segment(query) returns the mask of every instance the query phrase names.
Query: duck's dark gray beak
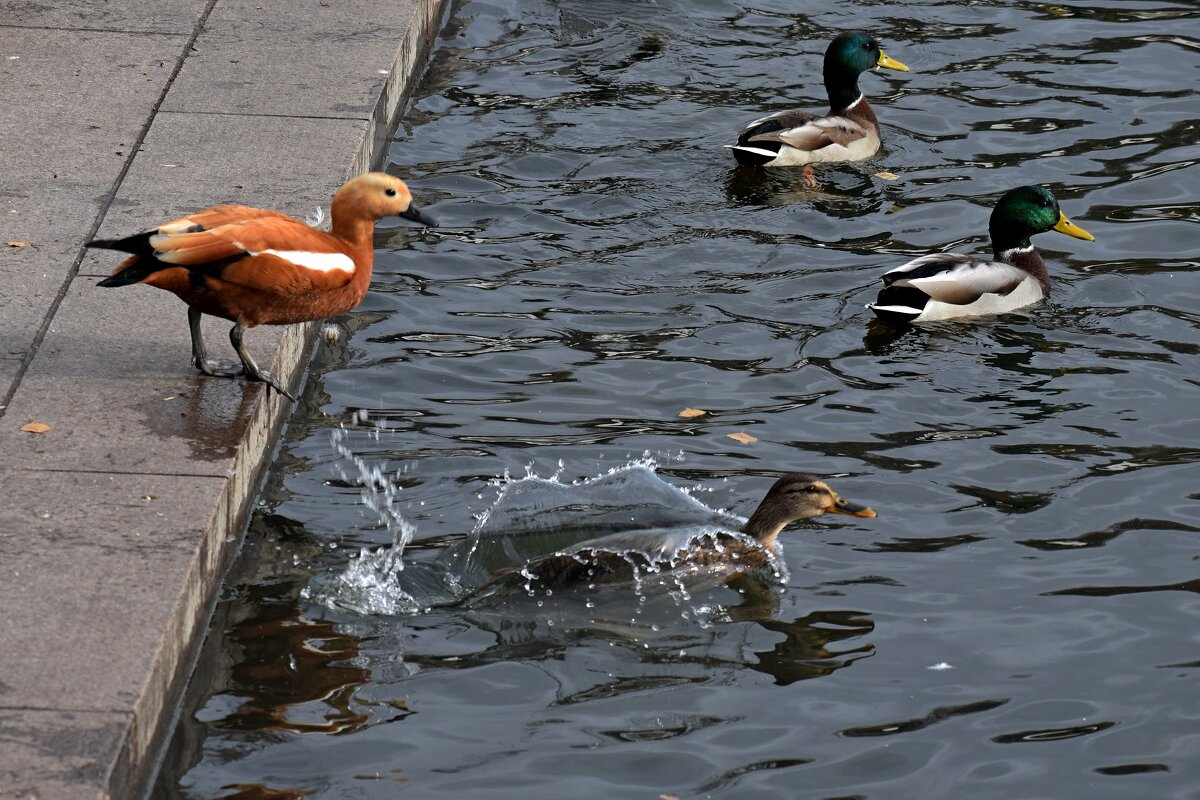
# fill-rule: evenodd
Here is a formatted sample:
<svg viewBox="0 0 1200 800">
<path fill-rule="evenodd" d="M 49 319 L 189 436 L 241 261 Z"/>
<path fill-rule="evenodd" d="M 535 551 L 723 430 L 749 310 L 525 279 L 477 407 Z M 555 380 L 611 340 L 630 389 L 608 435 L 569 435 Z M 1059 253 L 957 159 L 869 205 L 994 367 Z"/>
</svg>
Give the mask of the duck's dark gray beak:
<svg viewBox="0 0 1200 800">
<path fill-rule="evenodd" d="M 410 203 L 409 208 L 398 216 L 406 219 L 426 225 L 428 227 L 437 227 L 437 222 L 430 216 L 426 213 L 420 211 L 414 203 Z"/>
</svg>

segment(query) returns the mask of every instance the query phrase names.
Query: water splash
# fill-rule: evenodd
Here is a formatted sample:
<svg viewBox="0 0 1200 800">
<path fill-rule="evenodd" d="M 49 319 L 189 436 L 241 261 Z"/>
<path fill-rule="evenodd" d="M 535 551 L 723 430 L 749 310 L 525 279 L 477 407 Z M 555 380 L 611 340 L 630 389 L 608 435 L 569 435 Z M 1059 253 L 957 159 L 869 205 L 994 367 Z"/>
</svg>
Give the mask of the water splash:
<svg viewBox="0 0 1200 800">
<path fill-rule="evenodd" d="M 475 591 L 501 571 L 519 569 L 533 560 L 606 535 L 636 530 L 682 529 L 700 525 L 736 530 L 744 520 L 701 503 L 687 491 L 664 481 L 656 472 L 658 461 L 647 452 L 640 457 L 591 478 L 565 483 L 561 481 L 562 464 L 551 477 L 541 477 L 528 468 L 524 477 L 514 478 L 507 472 L 493 484 L 498 487 L 497 497 L 490 507 L 477 516 L 477 524 L 469 537 L 446 550 L 438 560 L 447 570 L 459 576 L 463 585 Z"/>
<path fill-rule="evenodd" d="M 359 485 L 362 504 L 374 514 L 391 535 L 391 543 L 373 551 L 366 547 L 360 548 L 357 558 L 352 558 L 343 572 L 321 577 L 301 591 L 303 597 L 333 608 L 340 608 L 366 614 L 417 614 L 425 608 L 404 589 L 400 576 L 405 568 L 403 553 L 415 534 L 415 529 L 399 512 L 396 502 L 399 491 L 398 480 L 403 474 L 403 467 L 392 474 L 387 471 L 386 464 L 370 464 L 362 457 L 354 453 L 348 444 L 346 427 L 339 427 L 330 432 L 331 446 L 342 458 L 334 467 L 341 479 L 349 485 Z M 351 424 L 362 425 L 368 422 L 368 412 L 363 409 L 355 412 Z"/>
<path fill-rule="evenodd" d="M 304 596 L 328 606 L 368 614 L 410 614 L 467 601 L 473 605 L 516 594 L 541 600 L 553 595 L 556 587 L 545 580 L 548 565 L 565 563 L 585 577 L 571 588 L 593 591 L 604 584 L 629 584 L 641 607 L 649 594 L 664 589 L 683 609 L 692 607 L 691 581 L 705 571 L 688 564 L 677 554 L 701 547 L 721 553 L 734 539 L 751 548 L 759 545 L 738 532 L 744 519 L 704 504 L 689 491 L 666 482 L 656 472 L 658 463 L 649 453 L 591 478 L 564 483 L 562 463 L 549 477 L 540 476 L 529 466 L 521 478 L 506 473 L 493 481 L 497 498 L 477 516 L 473 532 L 430 559 L 406 563 L 402 555 L 415 532 L 394 507 L 396 488 L 383 467 L 370 467 L 343 445 L 344 435 L 335 435 L 335 446 L 356 474 L 344 477 L 363 486 L 363 501 L 393 533 L 392 544 L 373 551 L 363 548 L 341 573 L 316 579 Z M 587 578 L 589 564 L 580 549 L 593 547 L 629 566 L 609 580 Z M 786 568 L 773 551 L 765 552 L 766 561 L 776 580 L 786 577 Z M 703 622 L 711 616 L 693 608 L 693 618 Z"/>
</svg>

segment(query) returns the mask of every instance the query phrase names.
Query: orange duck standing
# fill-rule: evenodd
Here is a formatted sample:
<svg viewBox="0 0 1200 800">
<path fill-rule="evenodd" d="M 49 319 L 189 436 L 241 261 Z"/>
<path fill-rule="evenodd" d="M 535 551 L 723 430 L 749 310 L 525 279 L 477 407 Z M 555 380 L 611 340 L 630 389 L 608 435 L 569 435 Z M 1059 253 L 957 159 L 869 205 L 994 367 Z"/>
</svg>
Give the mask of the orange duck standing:
<svg viewBox="0 0 1200 800">
<path fill-rule="evenodd" d="M 331 205 L 332 230 L 325 233 L 281 212 L 236 205 L 218 205 L 161 225 L 158 229 L 117 240 L 92 240 L 87 246 L 117 250 L 133 254 L 99 285 L 113 288 L 142 282 L 177 294 L 188 306 L 194 365 L 207 376 L 233 377 L 244 374 L 249 380 L 262 381 L 294 401 L 295 397 L 272 374 L 258 367 L 242 343 L 244 330 L 261 324 L 291 324 L 338 315 L 357 306 L 369 287 L 373 265 L 373 232 L 375 223 L 383 217 L 398 216 L 430 226 L 437 224 L 418 210 L 404 181 L 385 173 L 373 172 L 349 180 L 335 194 Z M 234 321 L 229 338 L 241 362 L 209 360 L 199 324 L 203 313 Z"/>
</svg>

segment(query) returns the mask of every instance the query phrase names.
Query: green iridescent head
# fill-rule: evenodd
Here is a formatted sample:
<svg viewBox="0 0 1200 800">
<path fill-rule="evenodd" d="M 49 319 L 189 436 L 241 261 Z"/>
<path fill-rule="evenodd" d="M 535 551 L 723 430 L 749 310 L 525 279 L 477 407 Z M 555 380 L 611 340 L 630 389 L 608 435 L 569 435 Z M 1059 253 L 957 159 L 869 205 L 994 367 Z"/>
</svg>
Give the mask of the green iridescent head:
<svg viewBox="0 0 1200 800">
<path fill-rule="evenodd" d="M 993 247 L 997 255 L 1012 248 L 1026 248 L 1032 245 L 1028 237 L 1040 233 L 1055 230 L 1075 238 L 1094 241 L 1093 236 L 1070 221 L 1061 210 L 1055 196 L 1047 189 L 1040 186 L 1022 186 L 1011 190 L 1004 194 L 996 204 L 990 218 L 989 226 Z"/>
<path fill-rule="evenodd" d="M 865 32 L 844 32 L 834 38 L 827 49 L 824 58 L 824 80 L 830 99 L 831 108 L 836 111 L 846 108 L 861 96 L 857 82 L 859 74 L 875 67 L 879 67 L 908 72 L 907 66 L 883 53 L 878 41 Z"/>
</svg>

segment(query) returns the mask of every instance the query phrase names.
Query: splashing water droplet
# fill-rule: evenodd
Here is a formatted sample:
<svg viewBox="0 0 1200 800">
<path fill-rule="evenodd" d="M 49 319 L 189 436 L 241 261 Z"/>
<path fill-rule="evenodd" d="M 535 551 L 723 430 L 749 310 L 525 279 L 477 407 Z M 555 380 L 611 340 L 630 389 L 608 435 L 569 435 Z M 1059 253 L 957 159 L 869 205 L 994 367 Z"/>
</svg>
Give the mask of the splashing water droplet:
<svg viewBox="0 0 1200 800">
<path fill-rule="evenodd" d="M 328 606 L 375 614 L 406 614 L 423 610 L 417 602 L 400 587 L 397 576 L 404 569 L 403 552 L 413 538 L 414 530 L 395 507 L 399 486 L 386 472 L 386 464 L 371 464 L 353 451 L 347 440 L 347 429 L 340 427 L 331 432 L 331 445 L 343 461 L 333 468 L 343 481 L 360 487 L 360 498 L 364 507 L 371 511 L 391 535 L 391 544 L 372 551 L 361 548 L 357 558 L 350 558 L 344 571 L 333 576 L 308 593 L 307 597 Z M 367 424 L 368 410 L 359 409 L 352 416 L 352 421 L 358 425 Z M 337 550 L 339 542 L 333 541 L 328 544 L 329 550 Z"/>
</svg>

